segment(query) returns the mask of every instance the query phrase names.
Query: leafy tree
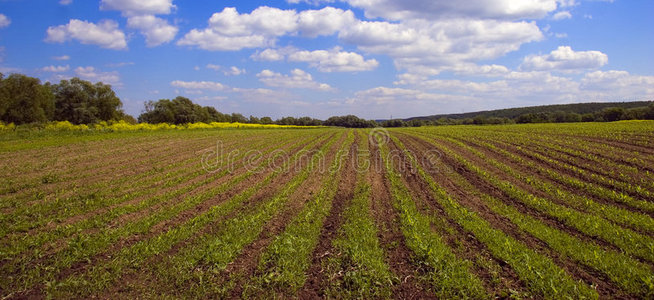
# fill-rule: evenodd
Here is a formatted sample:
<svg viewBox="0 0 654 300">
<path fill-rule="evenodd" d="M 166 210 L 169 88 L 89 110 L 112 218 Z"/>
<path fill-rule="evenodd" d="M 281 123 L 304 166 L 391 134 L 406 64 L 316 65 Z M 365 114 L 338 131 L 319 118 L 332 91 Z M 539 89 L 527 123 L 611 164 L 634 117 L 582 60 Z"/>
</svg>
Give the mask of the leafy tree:
<svg viewBox="0 0 654 300">
<path fill-rule="evenodd" d="M 607 108 L 601 111 L 599 115 L 602 120 L 610 122 L 615 121 L 622 120 L 624 116 L 625 112 L 624 108 L 618 107 L 614 107 L 610 108 Z"/>
<path fill-rule="evenodd" d="M 654 103 L 649 105 L 643 116 L 644 119 L 653 120 L 654 120 Z"/>
<path fill-rule="evenodd" d="M 383 121 L 381 125 L 384 127 L 403 127 L 407 126 L 406 122 L 400 119 L 391 119 L 393 120 L 389 120 Z"/>
<path fill-rule="evenodd" d="M 251 115 L 250 115 L 249 119 L 249 123 L 254 124 L 261 124 L 261 120 L 258 118 Z"/>
<path fill-rule="evenodd" d="M 266 116 L 260 119 L 261 124 L 272 124 L 274 123 L 272 119 L 270 117 Z"/>
<path fill-rule="evenodd" d="M 231 116 L 231 122 L 247 123 L 248 121 L 248 119 L 243 115 L 239 113 L 232 113 Z"/>
<path fill-rule="evenodd" d="M 94 84 L 88 81 L 82 80 L 78 78 L 73 78 L 69 80 L 63 80 L 58 84 L 51 86 L 55 96 L 55 104 L 54 119 L 58 121 L 69 121 L 75 124 L 84 124 L 95 123 L 101 121 L 118 120 L 125 116 L 121 109 L 122 103 L 110 86 L 101 82 Z"/>
<path fill-rule="evenodd" d="M 374 121 L 370 121 L 356 117 L 358 116 L 348 115 L 346 116 L 335 116 L 331 117 L 324 122 L 323 125 L 328 126 L 337 126 L 351 128 L 369 128 L 376 127 L 378 124 Z"/>
<path fill-rule="evenodd" d="M 201 122 L 207 123 L 214 122 L 232 122 L 236 119 L 240 122 L 247 122 L 246 118 L 240 114 L 227 115 L 220 112 L 213 107 L 208 106 L 204 107 L 194 103 L 190 99 L 180 96 L 172 100 L 166 99 L 161 99 L 157 101 L 149 101 L 145 103 L 144 111 L 138 118 L 139 122 L 149 123 L 153 124 L 158 123 L 183 124 Z"/>
<path fill-rule="evenodd" d="M 209 116 L 209 122 L 230 122 L 231 120 L 231 116 L 229 116 L 218 111 L 213 107 L 209 106 L 204 107 L 204 108 L 207 112 Z"/>
<path fill-rule="evenodd" d="M 54 97 L 52 92 L 48 85 L 42 85 L 39 79 L 19 74 L 12 74 L 6 78 L 0 73 L 0 120 L 7 123 L 21 124 L 39 122 L 45 122 L 52 120 L 55 110 Z"/>
</svg>

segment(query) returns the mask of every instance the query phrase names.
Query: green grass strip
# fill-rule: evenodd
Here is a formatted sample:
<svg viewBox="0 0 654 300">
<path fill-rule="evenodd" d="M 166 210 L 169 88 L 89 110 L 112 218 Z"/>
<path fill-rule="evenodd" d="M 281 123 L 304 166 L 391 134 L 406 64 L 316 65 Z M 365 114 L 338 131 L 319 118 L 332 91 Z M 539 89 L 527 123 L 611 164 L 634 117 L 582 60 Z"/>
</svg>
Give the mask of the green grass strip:
<svg viewBox="0 0 654 300">
<path fill-rule="evenodd" d="M 257 205 L 250 211 L 245 211 L 226 221 L 217 233 L 202 236 L 198 242 L 173 258 L 159 273 L 168 278 L 166 282 L 173 281 L 174 286 L 187 292 L 190 297 L 204 297 L 211 295 L 226 293 L 228 289 L 211 284 L 213 276 L 220 276 L 220 272 L 225 269 L 227 265 L 237 257 L 245 246 L 253 242 L 261 233 L 266 223 L 279 213 L 285 204 L 289 201 L 290 197 L 314 171 L 310 166 L 317 166 L 318 161 L 324 157 L 313 153 L 309 165 L 304 166 L 300 173 L 298 174 L 271 198 Z M 324 154 L 337 139 L 332 137 L 328 142 L 321 146 L 317 153 Z"/>
<path fill-rule="evenodd" d="M 468 210 L 455 200 L 429 176 L 408 151 L 406 156 L 410 159 L 412 165 L 418 172 L 420 176 L 430 187 L 434 197 L 452 219 L 466 230 L 471 233 L 481 242 L 486 245 L 494 256 L 508 263 L 532 292 L 541 295 L 545 298 L 552 299 L 570 298 L 579 299 L 598 299 L 598 294 L 588 286 L 573 279 L 566 272 L 547 257 L 540 254 L 501 231 L 492 227 L 488 222 L 475 213 Z M 406 148 L 396 137 L 392 137 L 393 141 L 406 152 Z"/>
<path fill-rule="evenodd" d="M 385 260 L 385 254 L 379 242 L 377 228 L 370 214 L 371 200 L 371 187 L 366 178 L 370 165 L 359 166 L 357 181 L 353 199 L 343 213 L 344 223 L 341 228 L 341 234 L 332 242 L 335 249 L 336 256 L 329 259 L 327 265 L 331 275 L 342 271 L 342 277 L 330 283 L 327 294 L 336 298 L 356 298 L 360 299 L 381 298 L 390 298 L 392 286 L 396 280 Z M 362 136 L 363 146 L 359 151 L 368 155 L 368 136 Z"/>
<path fill-rule="evenodd" d="M 146 240 L 141 241 L 130 247 L 124 248 L 113 256 L 112 260 L 104 264 L 95 266 L 86 273 L 72 276 L 48 287 L 48 295 L 58 298 L 66 296 L 87 296 L 104 289 L 117 279 L 129 268 L 139 269 L 148 258 L 162 253 L 169 250 L 176 244 L 190 237 L 196 232 L 214 220 L 226 215 L 241 206 L 244 201 L 248 199 L 260 189 L 268 184 L 282 172 L 276 171 L 271 173 L 262 180 L 236 195 L 227 201 L 212 207 L 206 212 L 194 217 L 177 227 L 172 228 L 164 233 Z M 244 174 L 240 177 L 259 172 L 266 166 L 266 162 L 256 169 Z M 320 140 L 314 140 L 303 148 L 308 150 Z"/>
<path fill-rule="evenodd" d="M 595 215 L 583 213 L 567 206 L 557 204 L 524 191 L 508 182 L 498 179 L 488 172 L 469 162 L 459 155 L 450 150 L 431 141 L 431 143 L 453 157 L 471 171 L 479 175 L 479 177 L 496 187 L 510 197 L 521 202 L 558 220 L 571 227 L 575 228 L 581 232 L 590 236 L 602 239 L 618 247 L 626 253 L 632 255 L 654 262 L 654 241 L 647 236 L 638 233 L 632 230 L 618 226 L 605 219 Z"/>
<path fill-rule="evenodd" d="M 390 182 L 390 188 L 395 207 L 400 215 L 400 226 L 408 248 L 413 251 L 417 259 L 432 270 L 429 275 L 437 296 L 443 298 L 489 298 L 480 279 L 470 272 L 471 262 L 457 258 L 451 250 L 431 228 L 430 216 L 420 213 L 409 191 L 402 181 L 401 176 L 394 169 L 389 160 L 382 164 L 385 166 L 386 174 Z M 382 158 L 390 159 L 390 152 L 387 145 L 382 145 L 380 149 Z"/>
<path fill-rule="evenodd" d="M 233 178 L 229 181 L 214 188 L 205 191 L 192 197 L 187 197 L 182 201 L 170 207 L 165 207 L 154 213 L 143 218 L 128 223 L 120 227 L 114 228 L 107 228 L 95 234 L 81 234 L 74 237 L 68 241 L 67 247 L 50 258 L 48 263 L 24 270 L 29 263 L 29 259 L 24 266 L 23 264 L 13 267 L 23 269 L 18 276 L 13 278 L 16 282 L 7 281 L 9 284 L 18 285 L 24 288 L 28 288 L 40 281 L 49 281 L 54 280 L 54 276 L 59 273 L 62 269 L 70 267 L 75 263 L 93 256 L 99 253 L 108 246 L 122 238 L 136 234 L 145 234 L 155 225 L 199 204 L 214 195 L 222 193 L 251 176 L 253 172 L 247 172 Z"/>
<path fill-rule="evenodd" d="M 336 173 L 342 170 L 344 159 L 349 153 L 348 149 L 354 140 L 354 132 L 350 130 L 346 139 L 338 151 L 321 188 L 316 195 L 299 213 L 286 228 L 284 232 L 274 239 L 262 255 L 258 268 L 261 276 L 254 279 L 260 286 L 252 288 L 264 291 L 268 288 L 273 288 L 279 290 L 284 290 L 294 293 L 303 286 L 306 280 L 305 271 L 309 268 L 311 255 L 317 244 L 323 223 L 332 208 L 332 201 L 335 195 L 340 181 L 340 176 Z"/>
<path fill-rule="evenodd" d="M 464 144 L 457 144 L 472 152 L 487 162 L 508 174 L 552 196 L 570 206 L 602 217 L 613 222 L 650 232 L 654 232 L 654 220 L 649 216 L 642 213 L 630 211 L 613 205 L 607 205 L 599 203 L 585 197 L 577 195 L 561 189 L 545 181 L 517 172 L 508 166 L 488 157 L 482 153 Z M 531 165 L 519 157 L 503 149 L 498 148 L 488 143 L 480 142 L 474 142 L 474 143 L 492 150 L 520 164 Z"/>
</svg>

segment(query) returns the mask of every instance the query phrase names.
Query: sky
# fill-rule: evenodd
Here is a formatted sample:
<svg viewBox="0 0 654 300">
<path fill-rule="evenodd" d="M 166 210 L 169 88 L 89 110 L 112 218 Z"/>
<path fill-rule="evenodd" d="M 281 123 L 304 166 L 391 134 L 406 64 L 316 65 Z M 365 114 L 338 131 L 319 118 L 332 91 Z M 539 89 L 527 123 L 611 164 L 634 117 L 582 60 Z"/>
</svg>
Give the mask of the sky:
<svg viewBox="0 0 654 300">
<path fill-rule="evenodd" d="M 73 77 L 112 85 L 128 114 L 139 116 L 145 101 L 186 96 L 202 106 L 213 106 L 225 113 L 235 112 L 260 117 L 307 116 L 324 119 L 334 115 L 354 114 L 367 119 L 386 119 L 537 105 L 590 102 L 654 100 L 654 0 L 640 0 L 289 0 L 275 1 L 136 0 L 0 0 L 0 73 L 21 73 L 54 83 Z"/>
</svg>

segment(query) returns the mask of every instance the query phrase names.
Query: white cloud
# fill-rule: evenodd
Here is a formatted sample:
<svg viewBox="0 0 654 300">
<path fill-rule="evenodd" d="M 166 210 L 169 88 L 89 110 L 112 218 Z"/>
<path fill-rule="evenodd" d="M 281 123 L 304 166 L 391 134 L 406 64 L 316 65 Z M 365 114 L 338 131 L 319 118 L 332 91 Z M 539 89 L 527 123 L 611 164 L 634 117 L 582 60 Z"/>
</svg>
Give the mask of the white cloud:
<svg viewBox="0 0 654 300">
<path fill-rule="evenodd" d="M 286 0 L 287 3 L 292 4 L 306 3 L 314 5 L 318 5 L 324 3 L 333 3 L 337 0 Z"/>
<path fill-rule="evenodd" d="M 102 0 L 100 6 L 102 10 L 116 10 L 121 12 L 123 16 L 127 17 L 127 27 L 138 29 L 142 35 L 146 37 L 146 45 L 149 47 L 155 47 L 171 41 L 174 39 L 179 30 L 176 26 L 169 24 L 167 20 L 154 16 L 158 14 L 170 14 L 172 10 L 177 7 L 172 4 L 172 0 Z"/>
<path fill-rule="evenodd" d="M 221 68 L 221 66 L 219 65 L 211 64 L 207 64 L 206 67 L 207 69 L 211 69 L 215 71 L 219 71 Z"/>
<path fill-rule="evenodd" d="M 235 66 L 233 66 L 228 69 L 229 70 L 224 71 L 224 74 L 228 76 L 236 76 L 241 75 L 246 73 L 246 71 L 245 69 L 241 69 Z"/>
<path fill-rule="evenodd" d="M 208 22 L 208 27 L 204 29 L 193 29 L 178 41 L 178 45 L 187 46 L 194 46 L 204 50 L 217 51 L 235 51 L 247 48 L 254 48 L 269 47 L 274 45 L 277 37 L 292 34 L 300 34 L 310 37 L 333 34 L 355 20 L 352 12 L 329 7 L 318 10 L 306 10 L 298 14 L 295 10 L 285 10 L 263 6 L 249 13 L 240 14 L 234 7 L 226 7 L 220 12 L 213 14 Z"/>
<path fill-rule="evenodd" d="M 81 78 L 89 81 L 96 82 L 102 82 L 106 84 L 117 85 L 121 85 L 120 80 L 120 76 L 119 78 L 118 72 L 114 71 L 110 72 L 102 72 L 98 70 L 91 66 L 85 67 L 79 67 L 75 69 L 75 73 Z"/>
<path fill-rule="evenodd" d="M 227 97 L 223 96 L 201 96 L 203 97 L 196 98 L 193 100 L 204 101 L 222 101 L 227 99 Z"/>
<path fill-rule="evenodd" d="M 73 0 L 60 0 L 59 3 L 61 5 L 68 5 L 72 4 Z"/>
<path fill-rule="evenodd" d="M 101 21 L 97 24 L 75 19 L 71 19 L 67 25 L 52 26 L 47 29 L 47 36 L 45 40 L 48 42 L 62 43 L 66 41 L 74 39 L 83 44 L 88 44 L 97 45 L 103 48 L 114 49 L 118 50 L 127 48 L 127 44 L 124 33 L 118 28 L 118 24 L 114 21 L 110 20 Z"/>
<path fill-rule="evenodd" d="M 369 99 L 377 104 L 398 101 L 417 100 L 425 100 L 436 101 L 445 100 L 442 95 L 426 93 L 418 90 L 399 88 L 377 87 L 368 90 L 360 91 L 355 93 L 355 98 L 361 99 Z"/>
<path fill-rule="evenodd" d="M 133 62 L 121 62 L 119 63 L 111 63 L 106 65 L 107 67 L 118 68 L 128 66 L 135 65 L 135 63 Z"/>
<path fill-rule="evenodd" d="M 178 28 L 169 24 L 166 20 L 150 15 L 144 15 L 142 16 L 133 16 L 128 18 L 127 26 L 133 28 L 139 29 L 146 38 L 146 45 L 149 47 L 157 46 L 171 41 L 176 35 L 178 31 Z"/>
<path fill-rule="evenodd" d="M 555 13 L 552 17 L 553 20 L 559 20 L 568 19 L 572 18 L 572 16 L 570 12 L 568 11 L 562 11 Z"/>
<path fill-rule="evenodd" d="M 258 35 L 246 36 L 237 36 L 231 37 L 222 35 L 210 29 L 200 30 L 193 29 L 177 42 L 177 45 L 184 46 L 195 46 L 201 49 L 212 51 L 237 51 L 246 48 L 254 48 L 272 45 L 272 41 L 268 40 L 266 37 Z"/>
<path fill-rule="evenodd" d="M 280 61 L 286 59 L 292 62 L 306 62 L 312 67 L 317 69 L 322 72 L 346 72 L 367 71 L 375 69 L 379 64 L 377 60 L 373 59 L 366 60 L 362 55 L 352 52 L 341 51 L 341 47 L 336 47 L 329 50 L 318 50 L 312 51 L 300 50 L 290 47 L 280 49 L 266 49 L 260 52 L 257 52 L 251 56 L 251 59 L 265 61 Z"/>
<path fill-rule="evenodd" d="M 70 58 L 71 57 L 67 55 L 63 55 L 61 56 L 56 56 L 52 57 L 52 59 L 62 61 L 69 60 Z"/>
<path fill-rule="evenodd" d="M 590 93 L 594 99 L 607 100 L 613 100 L 629 98 L 638 100 L 643 99 L 651 99 L 654 95 L 654 76 L 644 76 L 632 75 L 625 71 L 609 70 L 611 71 L 596 71 L 585 74 L 581 81 L 581 88 L 588 93 Z"/>
<path fill-rule="evenodd" d="M 388 55 L 394 59 L 396 67 L 414 73 L 421 72 L 433 75 L 438 73 L 444 68 L 475 61 L 493 59 L 519 49 L 522 44 L 540 40 L 544 37 L 535 22 L 514 22 L 490 20 L 450 19 L 438 21 L 412 21 L 403 23 L 375 22 L 362 21 L 341 31 L 338 36 L 346 42 L 357 45 L 363 52 Z"/>
<path fill-rule="evenodd" d="M 345 11 L 331 7 L 326 7 L 320 10 L 306 10 L 299 13 L 297 23 L 298 28 L 302 35 L 310 37 L 314 37 L 322 35 L 330 35 L 335 33 L 341 29 L 356 23 L 356 19 L 352 11 L 349 10 Z"/>
<path fill-rule="evenodd" d="M 176 6 L 172 4 L 172 0 L 101 0 L 100 6 L 102 10 L 117 10 L 123 12 L 123 14 L 128 16 L 133 15 L 167 14 L 169 14 Z"/>
<path fill-rule="evenodd" d="M 280 49 L 275 49 L 269 48 L 262 51 L 258 51 L 251 55 L 251 59 L 258 61 L 279 61 L 284 60 L 286 56 L 298 50 L 294 49 L 296 48 L 287 47 Z"/>
<path fill-rule="evenodd" d="M 551 12 L 557 9 L 557 0 L 530 0 L 526 1 L 506 0 L 474 0 L 462 1 L 438 0 L 346 0 L 350 5 L 364 9 L 365 15 L 370 18 L 380 17 L 392 20 L 421 19 L 436 20 L 446 18 L 457 18 L 461 17 L 465 18 L 482 19 L 503 19 L 510 20 L 542 18 Z"/>
<path fill-rule="evenodd" d="M 256 75 L 259 80 L 265 84 L 272 87 L 295 88 L 312 89 L 326 91 L 332 90 L 333 88 L 327 84 L 315 82 L 310 74 L 298 69 L 292 69 L 290 75 L 285 75 L 265 69 Z"/>
<path fill-rule="evenodd" d="M 608 63 L 608 56 L 602 52 L 596 51 L 574 51 L 568 46 L 560 46 L 549 54 L 538 56 L 534 55 L 525 57 L 520 69 L 525 70 L 549 70 L 568 71 L 592 69 L 601 67 Z"/>
<path fill-rule="evenodd" d="M 335 48 L 328 51 L 324 50 L 308 51 L 298 51 L 293 53 L 288 56 L 288 61 L 301 62 L 307 62 L 312 67 L 314 67 L 323 72 L 344 72 L 367 71 L 373 70 L 379 65 L 378 61 L 374 59 L 366 60 L 359 54 L 352 52 L 348 52 L 340 51 L 340 48 Z"/>
<path fill-rule="evenodd" d="M 191 90 L 213 90 L 220 91 L 226 89 L 226 86 L 222 84 L 217 82 L 205 81 L 181 81 L 177 80 L 171 82 L 171 86 L 176 87 L 183 88 Z"/>
<path fill-rule="evenodd" d="M 241 75 L 246 73 L 246 70 L 244 69 L 239 68 L 235 66 L 231 66 L 230 68 L 224 69 L 223 73 L 227 76 L 236 76 Z M 223 67 L 219 65 L 211 64 L 207 64 L 205 68 L 210 69 L 215 71 L 219 71 L 223 70 Z"/>
<path fill-rule="evenodd" d="M 69 65 L 63 66 L 58 66 L 50 65 L 52 66 L 47 66 L 42 68 L 41 70 L 45 72 L 65 72 L 71 69 Z"/>
<path fill-rule="evenodd" d="M 11 23 L 11 19 L 6 16 L 7 15 L 1 14 L 0 15 L 0 28 L 8 27 Z"/>
<path fill-rule="evenodd" d="M 557 0 L 558 5 L 561 7 L 570 7 L 574 6 L 578 4 L 576 1 L 577 0 Z"/>
<path fill-rule="evenodd" d="M 478 106 L 480 100 L 474 97 L 426 92 L 420 89 L 402 88 L 391 88 L 382 86 L 356 92 L 353 97 L 342 100 L 332 100 L 323 104 L 331 110 L 341 111 L 342 114 L 354 114 L 366 118 L 399 118 L 434 114 L 446 111 L 450 111 L 459 107 L 471 107 Z"/>
</svg>

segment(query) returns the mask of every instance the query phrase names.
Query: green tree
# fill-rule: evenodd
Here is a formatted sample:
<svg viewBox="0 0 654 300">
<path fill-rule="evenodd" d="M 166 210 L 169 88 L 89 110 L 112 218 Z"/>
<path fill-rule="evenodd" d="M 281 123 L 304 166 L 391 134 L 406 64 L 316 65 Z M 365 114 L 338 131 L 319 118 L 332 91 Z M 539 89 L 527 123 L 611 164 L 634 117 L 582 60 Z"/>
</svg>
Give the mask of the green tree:
<svg viewBox="0 0 654 300">
<path fill-rule="evenodd" d="M 87 124 L 102 121 L 119 120 L 124 114 L 121 109 L 122 103 L 110 86 L 101 82 L 94 84 L 88 81 L 82 80 L 78 78 L 73 78 L 69 80 L 63 80 L 58 84 L 52 86 L 55 97 L 55 108 L 54 119 L 60 121 L 69 121 L 75 124 Z"/>
<path fill-rule="evenodd" d="M 53 94 L 48 85 L 42 85 L 39 79 L 19 74 L 12 74 L 6 78 L 2 75 L 0 77 L 0 120 L 7 123 L 21 124 L 39 122 L 46 122 L 52 119 L 55 111 L 54 98 Z"/>
<path fill-rule="evenodd" d="M 231 122 L 247 123 L 248 121 L 248 119 L 243 115 L 239 113 L 232 113 L 231 116 Z"/>
<path fill-rule="evenodd" d="M 157 101 L 150 101 L 146 102 L 144 111 L 138 118 L 139 122 L 151 123 L 152 124 L 160 123 L 181 124 L 201 122 L 209 123 L 212 122 L 232 122 L 232 116 L 221 113 L 213 107 L 203 107 L 194 103 L 190 99 L 180 96 L 172 100 L 166 99 L 161 99 Z"/>
<path fill-rule="evenodd" d="M 625 114 L 625 109 L 620 107 L 614 107 L 610 108 L 607 108 L 601 111 L 600 114 L 601 118 L 605 121 L 611 122 L 615 121 L 622 120 Z"/>
</svg>

